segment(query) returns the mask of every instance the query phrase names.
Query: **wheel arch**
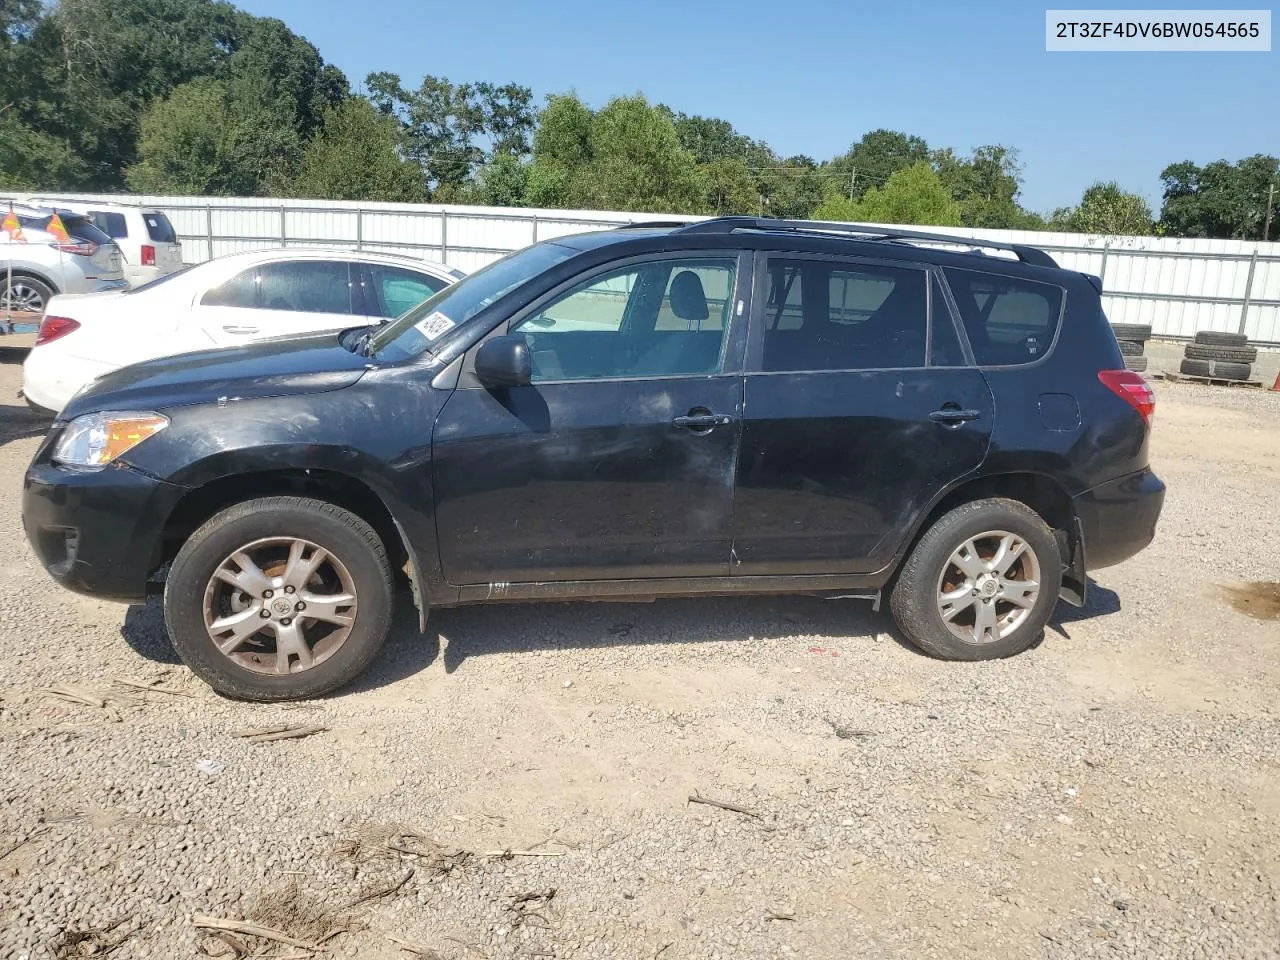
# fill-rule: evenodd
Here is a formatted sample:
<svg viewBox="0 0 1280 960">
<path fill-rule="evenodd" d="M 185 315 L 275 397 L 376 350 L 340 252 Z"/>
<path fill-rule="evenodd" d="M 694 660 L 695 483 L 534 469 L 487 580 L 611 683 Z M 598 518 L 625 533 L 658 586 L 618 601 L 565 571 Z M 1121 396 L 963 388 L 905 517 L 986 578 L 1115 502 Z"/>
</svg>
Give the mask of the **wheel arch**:
<svg viewBox="0 0 1280 960">
<path fill-rule="evenodd" d="M 1074 605 L 1083 606 L 1087 587 L 1084 558 L 1085 547 L 1082 526 L 1072 497 L 1061 483 L 1049 475 L 1033 471 L 1010 471 L 967 478 L 940 495 L 923 513 L 895 561 L 892 574 L 885 589 L 890 591 L 899 571 L 919 541 L 941 516 L 961 505 L 982 499 L 1007 498 L 1022 503 L 1037 513 L 1053 531 L 1062 556 L 1063 582 L 1060 598 Z"/>
<path fill-rule="evenodd" d="M 61 291 L 59 285 L 39 270 L 26 266 L 14 266 L 12 270 L 12 276 L 17 277 L 24 277 L 36 280 L 48 287 L 54 295 L 60 295 Z M 7 277 L 9 272 L 0 272 L 0 277 Z"/>
<path fill-rule="evenodd" d="M 304 496 L 334 504 L 360 517 L 374 529 L 383 543 L 394 571 L 407 571 L 425 630 L 426 607 L 417 558 L 406 534 L 383 498 L 363 480 L 335 470 L 303 467 L 266 469 L 221 476 L 189 489 L 176 504 L 167 517 L 152 560 L 152 569 L 164 568 L 176 555 L 191 534 L 214 515 L 235 504 L 264 497 L 285 495 Z"/>
</svg>

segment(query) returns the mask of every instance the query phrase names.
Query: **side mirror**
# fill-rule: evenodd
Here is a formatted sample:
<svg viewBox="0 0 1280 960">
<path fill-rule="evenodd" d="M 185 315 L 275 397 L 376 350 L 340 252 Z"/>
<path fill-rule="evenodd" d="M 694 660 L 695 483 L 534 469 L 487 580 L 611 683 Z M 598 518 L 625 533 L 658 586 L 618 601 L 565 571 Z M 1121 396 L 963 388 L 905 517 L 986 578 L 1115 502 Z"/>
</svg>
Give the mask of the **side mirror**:
<svg viewBox="0 0 1280 960">
<path fill-rule="evenodd" d="M 505 388 L 529 385 L 531 381 L 531 360 L 528 347 L 524 339 L 518 336 L 505 335 L 491 338 L 479 347 L 475 359 L 475 374 L 484 386 L 491 388 Z"/>
</svg>

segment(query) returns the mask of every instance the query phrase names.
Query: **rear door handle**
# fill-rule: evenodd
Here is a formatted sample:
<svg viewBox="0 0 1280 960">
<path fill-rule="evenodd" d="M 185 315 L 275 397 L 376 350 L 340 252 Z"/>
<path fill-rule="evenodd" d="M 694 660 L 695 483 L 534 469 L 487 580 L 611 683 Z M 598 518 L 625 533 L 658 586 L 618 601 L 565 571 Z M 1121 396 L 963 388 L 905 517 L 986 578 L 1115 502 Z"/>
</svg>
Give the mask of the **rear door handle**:
<svg viewBox="0 0 1280 960">
<path fill-rule="evenodd" d="M 695 414 L 675 417 L 672 421 L 672 425 L 677 428 L 683 428 L 695 430 L 708 430 L 716 426 L 728 425 L 733 422 L 733 418 L 729 415 L 709 413 Z"/>
<path fill-rule="evenodd" d="M 957 425 L 961 423 L 978 419 L 982 416 L 981 410 L 961 409 L 957 407 L 945 407 L 928 414 L 932 421 L 949 425 Z"/>
<path fill-rule="evenodd" d="M 248 334 L 254 334 L 259 332 L 259 328 L 255 326 L 225 325 L 222 328 L 226 333 L 243 335 Z"/>
</svg>

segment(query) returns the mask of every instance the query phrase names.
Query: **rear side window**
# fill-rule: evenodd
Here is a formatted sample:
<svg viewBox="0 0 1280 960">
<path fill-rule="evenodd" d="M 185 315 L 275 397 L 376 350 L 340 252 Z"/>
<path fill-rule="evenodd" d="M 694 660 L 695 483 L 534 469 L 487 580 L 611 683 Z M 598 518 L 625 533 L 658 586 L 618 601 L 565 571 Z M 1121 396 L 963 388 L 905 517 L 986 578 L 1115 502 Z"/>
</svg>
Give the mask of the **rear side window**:
<svg viewBox="0 0 1280 960">
<path fill-rule="evenodd" d="M 768 269 L 769 286 L 765 309 L 761 369 L 768 372 L 910 368 L 924 366 L 928 310 L 925 271 L 872 264 L 856 264 L 833 261 L 770 258 Z"/>
<path fill-rule="evenodd" d="M 202 305 L 247 308 L 258 307 L 257 293 L 258 287 L 258 268 L 254 267 L 241 272 L 222 284 L 207 291 L 201 299 Z"/>
<path fill-rule="evenodd" d="M 370 263 L 367 268 L 371 277 L 373 294 L 377 301 L 376 308 L 379 315 L 385 318 L 397 318 L 448 285 L 445 280 L 434 276 L 402 268 Z"/>
<path fill-rule="evenodd" d="M 89 214 L 95 225 L 113 239 L 124 238 L 128 237 L 129 233 L 125 216 L 120 213 L 101 211 L 95 211 Z"/>
<path fill-rule="evenodd" d="M 141 214 L 151 240 L 158 243 L 172 243 L 177 242 L 177 237 L 170 222 L 164 213 L 156 212 L 147 212 Z"/>
<path fill-rule="evenodd" d="M 351 287 L 348 264 L 344 262 L 305 260 L 264 264 L 260 269 L 260 305 L 266 309 L 313 313 L 349 314 L 354 313 L 351 302 Z"/>
<path fill-rule="evenodd" d="M 1063 290 L 1053 285 L 1024 279 L 949 268 L 944 271 L 958 308 L 977 364 L 985 366 L 1026 364 L 1034 362 L 1045 355 L 1056 335 L 1062 311 Z"/>
</svg>

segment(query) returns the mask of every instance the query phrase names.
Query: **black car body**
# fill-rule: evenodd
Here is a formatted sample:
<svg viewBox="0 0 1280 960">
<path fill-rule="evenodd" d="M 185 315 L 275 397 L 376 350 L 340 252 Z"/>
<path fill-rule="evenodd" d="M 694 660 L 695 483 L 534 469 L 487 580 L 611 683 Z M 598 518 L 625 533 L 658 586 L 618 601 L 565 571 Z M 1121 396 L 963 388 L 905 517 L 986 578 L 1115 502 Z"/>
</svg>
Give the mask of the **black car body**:
<svg viewBox="0 0 1280 960">
<path fill-rule="evenodd" d="M 631 598 L 694 593 L 800 592 L 879 599 L 933 523 L 965 503 L 1015 501 L 1041 518 L 1054 539 L 1055 594 L 1082 604 L 1090 571 L 1122 561 L 1151 542 L 1164 488 L 1148 467 L 1150 389 L 1125 367 L 1102 310 L 1097 279 L 1059 268 L 1041 251 L 1015 246 L 992 255 L 899 231 L 727 218 L 693 225 L 632 228 L 558 239 L 514 255 L 538 260 L 528 278 L 452 318 L 435 313 L 370 352 L 361 330 L 160 359 L 111 373 L 72 401 L 39 449 L 25 479 L 24 518 L 28 535 L 49 572 L 75 591 L 135 602 L 196 529 L 229 506 L 268 496 L 294 494 L 333 504 L 365 520 L 414 583 L 421 610 L 505 598 Z M 168 427 L 99 469 L 68 466 L 53 456 L 68 421 L 103 411 L 145 411 L 167 417 Z"/>
</svg>

